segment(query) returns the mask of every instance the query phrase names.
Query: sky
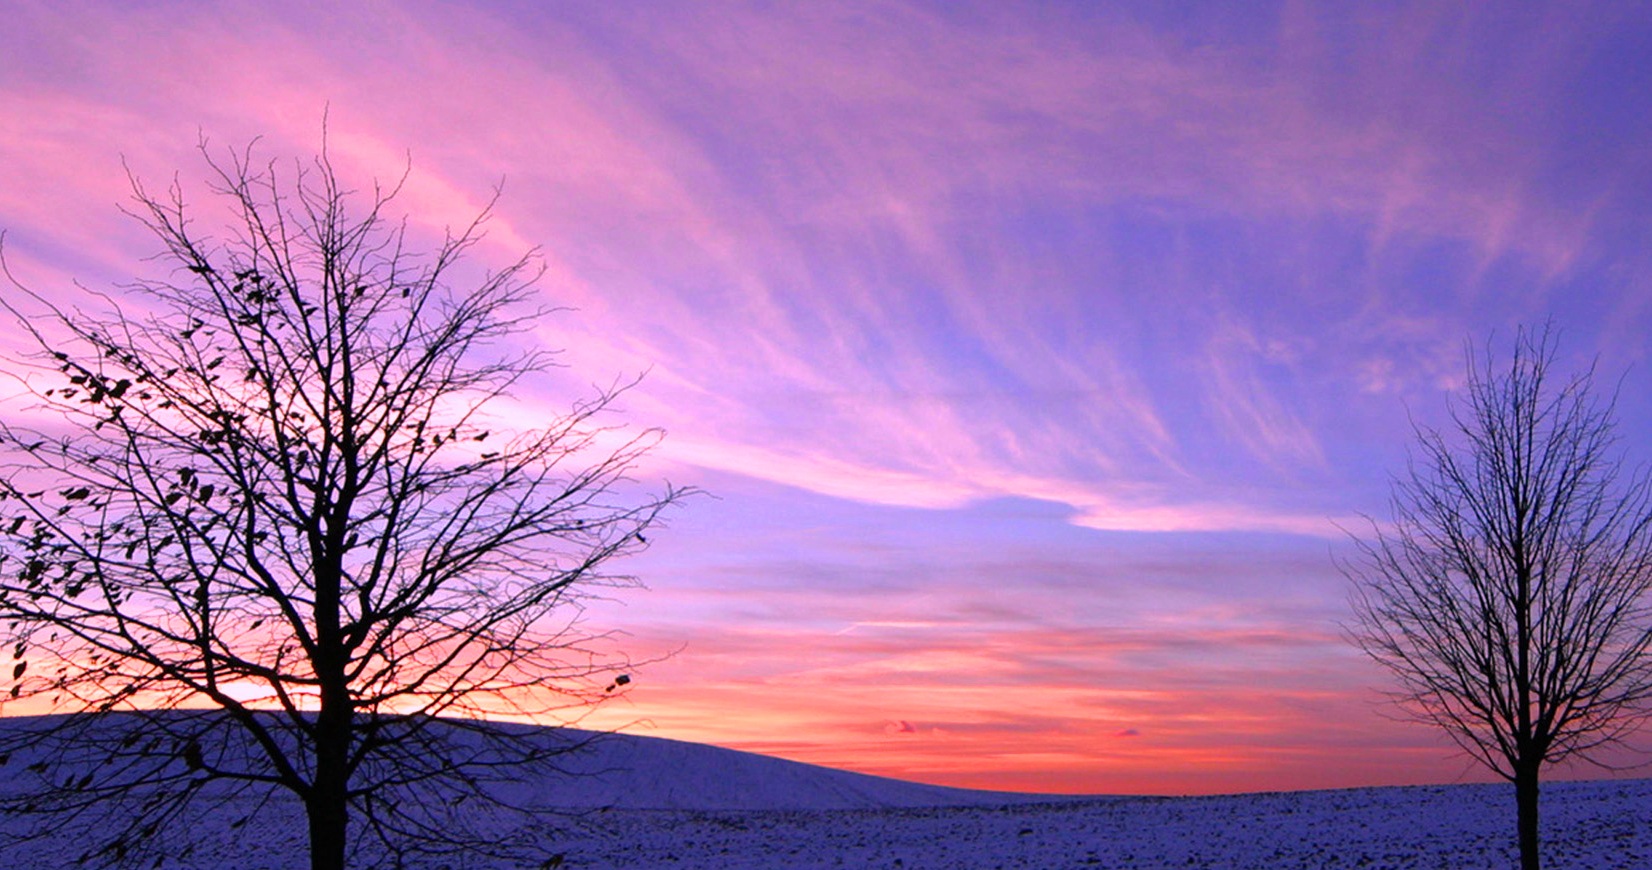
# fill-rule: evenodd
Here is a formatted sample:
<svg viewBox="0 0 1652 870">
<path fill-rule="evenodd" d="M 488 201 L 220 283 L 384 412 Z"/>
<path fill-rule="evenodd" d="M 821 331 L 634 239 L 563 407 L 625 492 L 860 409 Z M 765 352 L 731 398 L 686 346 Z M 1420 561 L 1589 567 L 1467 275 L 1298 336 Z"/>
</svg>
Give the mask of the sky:
<svg viewBox="0 0 1652 870">
<path fill-rule="evenodd" d="M 504 265 L 537 246 L 545 301 L 566 308 L 535 333 L 568 367 L 519 397 L 525 414 L 553 415 L 598 384 L 644 375 L 620 403 L 623 422 L 669 432 L 645 472 L 702 489 L 628 566 L 648 584 L 586 614 L 640 662 L 631 691 L 586 721 L 946 785 L 1062 792 L 1202 793 L 1484 779 L 1442 737 L 1383 706 L 1384 675 L 1341 639 L 1349 586 L 1336 567 L 1366 515 L 1381 517 L 1416 424 L 1439 425 L 1464 378 L 1465 342 L 1506 341 L 1520 325 L 1553 324 L 1567 371 L 1596 362 L 1617 403 L 1628 459 L 1645 462 L 1652 390 L 1652 7 L 1640 3 L 960 2 L 305 3 L 23 2 L 6 3 L 0 45 L 0 221 L 8 268 L 26 286 L 72 306 L 154 268 L 155 242 L 118 208 L 131 197 L 127 173 L 200 194 L 199 140 L 286 160 L 326 147 L 339 172 L 365 184 L 411 171 L 399 202 L 417 233 L 465 224 L 502 188 L 477 265 Z"/>
</svg>

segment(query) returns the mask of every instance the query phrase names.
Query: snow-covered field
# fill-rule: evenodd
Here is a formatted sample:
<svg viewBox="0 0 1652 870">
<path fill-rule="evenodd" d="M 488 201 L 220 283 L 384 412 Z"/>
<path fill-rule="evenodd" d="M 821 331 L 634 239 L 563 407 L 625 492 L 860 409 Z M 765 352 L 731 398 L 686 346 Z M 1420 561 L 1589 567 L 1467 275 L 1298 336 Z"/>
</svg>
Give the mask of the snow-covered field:
<svg viewBox="0 0 1652 870">
<path fill-rule="evenodd" d="M 1101 798 L 1067 799 L 948 789 L 853 774 L 704 746 L 643 737 L 606 738 L 574 767 L 579 775 L 523 787 L 538 803 L 565 808 L 534 823 L 534 836 L 569 868 L 1171 868 L 1502 868 L 1514 866 L 1512 795 L 1507 787 L 1474 785 L 1365 789 L 1187 798 Z M 1551 783 L 1543 794 L 1546 868 L 1652 868 L 1652 780 Z M 235 832 L 226 825 L 236 808 L 191 825 L 203 841 L 192 863 L 164 866 L 206 868 L 302 868 L 304 824 L 291 803 L 266 808 L 259 820 Z M 65 830 L 59 842 L 39 843 L 0 858 L 0 868 L 69 867 L 83 837 Z"/>
<path fill-rule="evenodd" d="M 1509 868 L 1517 865 L 1512 843 L 1512 796 L 1504 789 L 1482 785 L 1264 794 L 1197 798 L 1118 798 L 1000 807 L 784 812 L 614 812 L 587 831 L 570 833 L 564 843 L 570 867 L 659 867 L 800 868 L 835 867 L 930 868 Z M 1652 783 L 1643 781 L 1554 784 L 1544 800 L 1546 868 L 1652 868 Z"/>
</svg>

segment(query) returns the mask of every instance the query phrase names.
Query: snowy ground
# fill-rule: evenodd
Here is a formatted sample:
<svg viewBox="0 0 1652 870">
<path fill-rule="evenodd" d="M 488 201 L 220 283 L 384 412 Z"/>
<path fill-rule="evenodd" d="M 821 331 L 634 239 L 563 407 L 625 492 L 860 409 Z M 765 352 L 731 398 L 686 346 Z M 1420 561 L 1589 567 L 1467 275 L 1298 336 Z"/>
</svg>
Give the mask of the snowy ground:
<svg viewBox="0 0 1652 870">
<path fill-rule="evenodd" d="M 1503 785 L 1363 789 L 1190 798 L 1096 798 L 1073 800 L 940 788 L 852 774 L 676 741 L 623 736 L 605 740 L 574 766 L 579 776 L 520 787 L 538 803 L 566 808 L 531 825 L 532 835 L 568 868 L 1081 868 L 1502 868 L 1514 866 L 1512 792 Z M 1652 868 L 1652 780 L 1549 784 L 1543 794 L 1546 868 Z M 267 807 L 253 823 L 232 831 L 226 821 L 243 813 L 234 806 L 189 825 L 199 844 L 192 860 L 164 867 L 247 870 L 303 867 L 303 821 L 290 802 Z M 63 831 L 60 837 L 0 856 L 0 868 L 68 867 L 85 846 L 84 832 Z"/>
<path fill-rule="evenodd" d="M 1513 868 L 1513 794 L 1495 786 L 1453 786 L 1286 793 L 1198 798 L 1119 798 L 993 808 L 953 808 L 794 812 L 612 812 L 586 832 L 571 832 L 564 843 L 569 866 L 612 868 L 773 868 L 877 867 L 886 868 Z M 1545 868 L 1652 868 L 1652 781 L 1552 784 L 1544 797 Z"/>
</svg>

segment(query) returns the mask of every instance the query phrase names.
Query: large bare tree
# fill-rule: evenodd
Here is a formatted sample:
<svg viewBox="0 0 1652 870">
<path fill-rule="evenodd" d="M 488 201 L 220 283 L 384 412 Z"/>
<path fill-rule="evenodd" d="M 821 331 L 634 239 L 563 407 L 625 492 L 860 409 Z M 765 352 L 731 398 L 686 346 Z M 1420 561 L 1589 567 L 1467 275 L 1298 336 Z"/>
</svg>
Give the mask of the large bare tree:
<svg viewBox="0 0 1652 870">
<path fill-rule="evenodd" d="M 1345 570 L 1355 585 L 1353 640 L 1398 679 L 1397 699 L 1412 716 L 1441 727 L 1464 751 L 1515 785 L 1522 867 L 1539 867 L 1539 782 L 1544 765 L 1590 752 L 1625 736 L 1643 720 L 1652 691 L 1652 506 L 1646 474 L 1626 472 L 1615 435 L 1614 403 L 1596 396 L 1592 369 L 1573 377 L 1557 377 L 1552 334 L 1520 330 L 1509 360 L 1501 365 L 1488 345 L 1483 355 L 1469 349 L 1466 393 L 1447 432 L 1420 426 L 1408 473 L 1394 482 L 1391 525 L 1374 525 Z"/>
<path fill-rule="evenodd" d="M 639 486 L 627 476 L 660 433 L 623 431 L 606 416 L 619 389 L 601 391 L 526 430 L 502 431 L 511 392 L 554 362 L 529 333 L 542 316 L 534 254 L 491 272 L 464 258 L 481 238 L 486 215 L 419 250 L 405 220 L 389 213 L 399 185 L 348 190 L 328 160 L 254 162 L 251 148 L 214 158 L 204 146 L 212 197 L 233 215 L 220 238 L 199 231 L 177 182 L 156 196 L 134 178 L 132 214 L 158 239 L 168 275 L 129 286 L 88 315 L 12 285 L 6 307 L 35 348 L 9 361 L 33 400 L 0 426 L 0 621 L 13 657 L 10 705 L 68 713 L 0 731 L 0 762 L 10 761 L 8 810 L 49 813 L 48 826 L 84 828 L 90 864 L 132 863 L 183 842 L 201 812 L 280 806 L 265 796 L 286 793 L 302 807 L 312 868 L 402 860 L 410 853 L 505 849 L 491 830 L 466 831 L 467 808 L 499 797 L 488 782 L 559 750 L 529 730 L 484 721 L 580 709 L 617 676 L 577 622 L 582 600 L 605 586 L 635 582 L 611 568 L 685 491 Z"/>
</svg>

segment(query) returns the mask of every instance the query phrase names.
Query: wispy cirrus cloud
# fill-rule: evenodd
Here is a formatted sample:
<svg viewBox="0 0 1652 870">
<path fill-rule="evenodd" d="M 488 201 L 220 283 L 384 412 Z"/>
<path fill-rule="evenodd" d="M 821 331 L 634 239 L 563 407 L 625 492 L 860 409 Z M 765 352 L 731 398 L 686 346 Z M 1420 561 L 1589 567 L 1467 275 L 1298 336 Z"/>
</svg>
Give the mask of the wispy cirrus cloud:
<svg viewBox="0 0 1652 870">
<path fill-rule="evenodd" d="M 512 176 L 492 233 L 500 257 L 545 238 L 549 291 L 583 309 L 573 328 L 575 364 L 658 371 L 640 398 L 704 454 L 826 456 L 855 475 L 810 473 L 810 462 L 749 462 L 797 486 L 858 477 L 882 500 L 899 491 L 1013 496 L 1079 491 L 1087 514 L 1129 522 L 1119 503 L 1180 489 L 1190 494 L 1138 507 L 1143 518 L 1189 510 L 1188 528 L 1228 515 L 1278 528 L 1305 505 L 1235 504 L 1213 511 L 1204 485 L 1233 467 L 1222 443 L 1186 435 L 1200 421 L 1177 408 L 1175 379 L 1200 380 L 1232 442 L 1262 464 L 1323 464 L 1296 398 L 1232 352 L 1210 353 L 1201 367 L 1178 374 L 1143 369 L 1141 327 L 1203 302 L 1200 274 L 1171 275 L 1142 287 L 1117 265 L 1140 230 L 1108 228 L 1105 215 L 1146 202 L 1226 219 L 1261 215 L 1286 223 L 1339 214 L 1377 223 L 1382 240 L 1510 224 L 1475 211 L 1509 199 L 1458 191 L 1437 169 L 1445 144 L 1436 132 L 1316 113 L 1316 96 L 1246 48 L 1196 52 L 1124 17 L 1080 18 L 1064 28 L 894 4 L 762 15 L 734 3 L 697 27 L 584 14 L 565 23 L 470 16 L 457 31 L 485 37 L 486 52 L 453 41 L 427 10 L 395 11 L 370 23 L 395 38 L 353 54 L 348 72 L 334 49 L 370 21 L 352 13 L 335 17 L 336 35 L 319 37 L 282 20 L 259 30 L 253 53 L 278 59 L 270 65 L 238 65 L 208 47 L 237 37 L 224 16 L 186 17 L 167 37 L 114 56 L 90 52 L 99 39 L 158 27 L 154 13 L 118 16 L 82 38 L 88 79 L 141 78 L 137 69 L 191 56 L 203 76 L 159 82 L 238 134 L 271 123 L 278 144 L 315 141 L 320 104 L 333 104 L 335 153 L 360 172 L 393 178 L 404 166 L 399 140 L 438 143 L 416 157 L 405 202 L 432 225 L 465 221 L 495 179 Z M 1037 237 L 1041 218 L 1077 217 L 1090 251 L 1063 263 L 1073 239 Z M 1166 339 L 1232 350 L 1247 324 L 1225 324 Z M 165 112 L 163 88 L 132 94 L 130 105 Z M 420 114 L 383 95 L 414 92 L 427 106 Z M 432 138 L 424 131 L 441 118 L 461 132 Z"/>
</svg>

